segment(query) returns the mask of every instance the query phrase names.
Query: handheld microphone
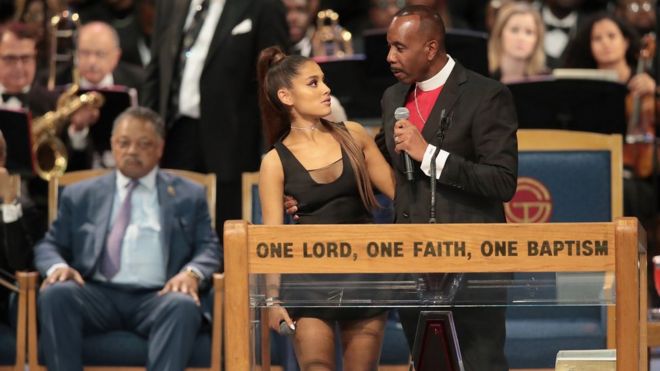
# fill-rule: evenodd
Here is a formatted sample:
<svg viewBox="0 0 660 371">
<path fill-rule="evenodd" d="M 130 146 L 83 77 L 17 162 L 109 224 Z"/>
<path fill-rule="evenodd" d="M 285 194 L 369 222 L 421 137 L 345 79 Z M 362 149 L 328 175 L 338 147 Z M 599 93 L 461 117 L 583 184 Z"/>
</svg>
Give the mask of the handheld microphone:
<svg viewBox="0 0 660 371">
<path fill-rule="evenodd" d="M 410 157 L 407 152 L 404 152 L 403 155 L 405 168 L 405 172 L 407 180 L 412 182 L 414 180 L 413 173 L 413 168 L 412 161 Z M 395 120 L 406 120 L 410 117 L 410 113 L 408 109 L 404 107 L 399 107 L 395 109 L 394 116 Z"/>
<path fill-rule="evenodd" d="M 285 320 L 281 320 L 279 324 L 279 328 L 278 333 L 281 335 L 286 336 L 290 336 L 294 334 L 295 334 L 295 324 L 293 328 L 292 328 L 287 324 Z"/>
</svg>

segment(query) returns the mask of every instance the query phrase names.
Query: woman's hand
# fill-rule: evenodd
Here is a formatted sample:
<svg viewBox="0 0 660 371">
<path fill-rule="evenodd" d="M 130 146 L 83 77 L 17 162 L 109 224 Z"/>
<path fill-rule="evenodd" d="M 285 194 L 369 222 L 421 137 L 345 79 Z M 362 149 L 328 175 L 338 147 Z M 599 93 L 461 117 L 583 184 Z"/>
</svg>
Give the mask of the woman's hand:
<svg viewBox="0 0 660 371">
<path fill-rule="evenodd" d="M 641 73 L 632 77 L 628 85 L 629 90 L 636 96 L 642 96 L 655 93 L 656 85 L 655 80 L 651 76 L 646 73 Z"/>
<path fill-rule="evenodd" d="M 286 309 L 278 304 L 274 304 L 269 307 L 269 327 L 279 333 L 280 333 L 280 324 L 283 320 L 291 330 L 295 332 L 295 325 L 293 321 L 290 317 Z"/>
</svg>

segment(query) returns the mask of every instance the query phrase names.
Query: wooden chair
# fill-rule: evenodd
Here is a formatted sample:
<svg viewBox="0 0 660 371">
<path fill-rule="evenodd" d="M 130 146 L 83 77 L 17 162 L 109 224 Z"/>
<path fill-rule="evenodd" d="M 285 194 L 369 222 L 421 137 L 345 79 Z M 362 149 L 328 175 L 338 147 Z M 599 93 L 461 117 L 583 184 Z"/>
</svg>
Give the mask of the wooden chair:
<svg viewBox="0 0 660 371">
<path fill-rule="evenodd" d="M 26 358 L 27 330 L 28 296 L 29 285 L 36 281 L 38 274 L 35 272 L 16 272 L 16 279 L 17 285 L 11 289 L 16 289 L 17 293 L 17 308 L 16 329 L 15 331 L 9 326 L 0 325 L 0 356 L 0 360 L 12 353 L 14 354 L 13 361 L 9 360 L 9 362 L 0 364 L 0 371 L 21 371 L 25 370 Z"/>
<path fill-rule="evenodd" d="M 196 348 L 191 357 L 191 363 L 209 364 L 186 368 L 190 371 L 220 371 L 222 367 L 221 351 L 222 347 L 222 331 L 223 309 L 224 279 L 222 274 L 213 274 L 213 287 L 214 291 L 212 299 L 213 306 L 212 315 L 211 334 L 200 333 L 196 340 Z M 38 344 L 37 311 L 36 304 L 38 275 L 36 273 L 31 279 L 28 294 L 27 326 L 28 332 L 28 361 L 30 370 L 46 370 L 46 367 L 40 364 Z M 65 173 L 62 177 L 51 179 L 49 183 L 49 204 L 48 217 L 49 223 L 53 221 L 57 214 L 58 196 L 62 188 L 71 184 L 105 174 L 112 170 L 102 169 L 94 169 Z M 215 226 L 216 178 L 215 174 L 204 174 L 181 170 L 165 169 L 164 171 L 177 175 L 197 183 L 205 187 L 212 226 Z M 133 333 L 122 331 L 115 331 L 104 334 L 95 335 L 93 340 L 110 344 L 125 344 L 124 349 L 143 351 L 142 359 L 146 359 L 146 341 Z M 142 371 L 146 368 L 139 366 L 122 364 L 122 358 L 127 358 L 125 353 L 109 354 L 106 359 L 113 358 L 106 363 L 93 360 L 94 365 L 85 366 L 85 371 L 110 371 L 114 370 L 131 371 Z M 83 348 L 83 360 L 87 358 Z"/>
<path fill-rule="evenodd" d="M 519 158 L 518 189 L 512 201 L 505 205 L 508 222 L 524 223 L 565 222 L 605 222 L 612 221 L 623 214 L 622 186 L 622 136 L 587 132 L 552 130 L 520 129 L 518 133 Z M 518 307 L 510 307 L 507 313 L 507 352 L 511 368 L 554 367 L 556 352 L 568 336 L 574 349 L 584 349 L 604 346 L 605 338 L 609 340 L 608 345 L 613 345 L 614 333 L 613 312 L 607 315 L 597 307 L 567 306 L 560 308 L 533 309 Z M 516 278 L 524 279 L 532 275 L 537 282 L 544 279 L 556 282 L 556 296 L 568 297 L 579 295 L 572 291 L 576 274 L 565 273 L 515 274 Z M 611 274 L 589 273 L 594 282 L 594 291 L 603 288 L 596 282 L 602 282 L 608 291 L 613 289 L 612 284 L 614 278 Z"/>
</svg>

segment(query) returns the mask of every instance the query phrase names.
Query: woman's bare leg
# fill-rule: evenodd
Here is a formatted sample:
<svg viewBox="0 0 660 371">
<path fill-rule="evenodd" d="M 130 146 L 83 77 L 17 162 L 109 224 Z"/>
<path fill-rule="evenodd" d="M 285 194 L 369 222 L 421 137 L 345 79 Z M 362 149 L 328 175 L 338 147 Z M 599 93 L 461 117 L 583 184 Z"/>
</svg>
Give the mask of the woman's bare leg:
<svg viewBox="0 0 660 371">
<path fill-rule="evenodd" d="M 294 337 L 294 349 L 301 371 L 336 371 L 334 339 L 333 322 L 323 320 L 309 317 L 298 318 L 296 325 L 296 331 Z"/>
<path fill-rule="evenodd" d="M 383 314 L 363 320 L 345 321 L 340 322 L 342 344 L 343 348 L 344 371 L 373 371 L 377 370 L 383 341 L 385 325 L 387 313 Z"/>
</svg>

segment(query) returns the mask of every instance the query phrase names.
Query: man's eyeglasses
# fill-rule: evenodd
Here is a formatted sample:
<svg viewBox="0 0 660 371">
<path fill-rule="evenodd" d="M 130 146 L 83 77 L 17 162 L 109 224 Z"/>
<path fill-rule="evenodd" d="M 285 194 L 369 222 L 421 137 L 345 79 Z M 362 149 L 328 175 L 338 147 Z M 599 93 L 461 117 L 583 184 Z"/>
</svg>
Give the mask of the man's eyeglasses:
<svg viewBox="0 0 660 371">
<path fill-rule="evenodd" d="M 635 2 L 632 2 L 627 5 L 628 9 L 632 12 L 634 13 L 645 12 L 645 13 L 650 12 L 653 10 L 653 2 L 651 1 L 639 1 Z"/>
<path fill-rule="evenodd" d="M 151 149 L 156 143 L 152 140 L 139 140 L 135 142 L 128 140 L 122 139 L 118 139 L 113 141 L 117 147 L 122 150 L 126 150 L 130 148 L 134 143 L 138 150 L 142 150 L 143 151 Z"/>
<path fill-rule="evenodd" d="M 97 58 L 98 59 L 103 59 L 107 58 L 110 54 L 108 51 L 94 50 L 80 49 L 77 51 L 79 59 L 80 58 L 89 58 L 93 56 Z"/>
<path fill-rule="evenodd" d="M 2 55 L 0 56 L 0 60 L 6 64 L 15 65 L 19 63 L 19 61 L 23 63 L 24 64 L 32 63 L 34 62 L 36 58 L 36 54 L 26 54 L 22 55 Z"/>
</svg>

